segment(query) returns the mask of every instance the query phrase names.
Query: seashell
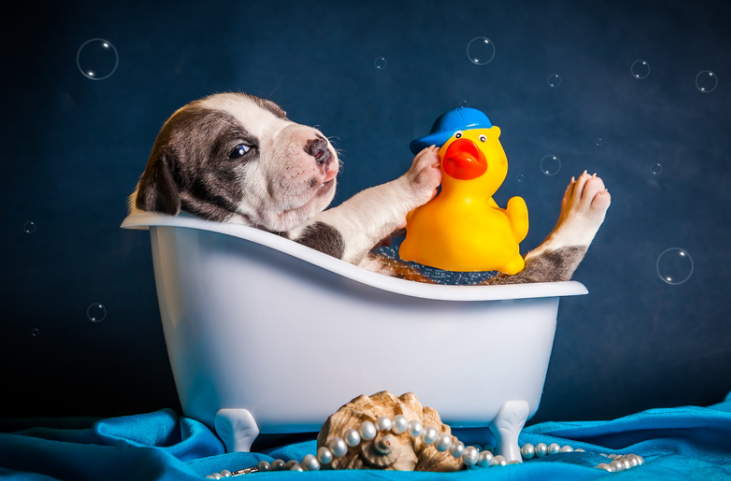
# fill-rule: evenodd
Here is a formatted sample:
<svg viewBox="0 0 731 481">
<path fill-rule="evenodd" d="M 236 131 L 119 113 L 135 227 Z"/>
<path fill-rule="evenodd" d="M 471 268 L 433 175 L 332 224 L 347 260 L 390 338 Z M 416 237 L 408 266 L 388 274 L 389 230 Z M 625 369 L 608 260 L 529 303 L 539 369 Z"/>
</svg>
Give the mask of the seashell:
<svg viewBox="0 0 731 481">
<path fill-rule="evenodd" d="M 461 458 L 455 458 L 449 451 L 439 452 L 433 444 L 426 444 L 420 436 L 414 437 L 407 431 L 398 434 L 391 430 L 380 430 L 372 440 L 362 439 L 358 446 L 350 448 L 344 456 L 334 458 L 328 469 L 375 469 L 409 471 L 428 471 L 443 472 L 460 470 L 466 468 Z M 369 396 L 361 395 L 350 401 L 329 417 L 322 427 L 317 439 L 318 448 L 329 445 L 334 438 L 345 439 L 347 430 L 353 429 L 358 430 L 365 420 L 375 424 L 382 415 L 392 420 L 396 415 L 404 415 L 409 421 L 418 420 L 425 428 L 430 426 L 436 429 L 438 435 L 444 433 L 451 436 L 451 428 L 442 423 L 438 413 L 433 408 L 422 406 L 413 393 L 407 393 L 398 397 L 385 390 Z M 452 436 L 453 443 L 456 438 Z"/>
</svg>

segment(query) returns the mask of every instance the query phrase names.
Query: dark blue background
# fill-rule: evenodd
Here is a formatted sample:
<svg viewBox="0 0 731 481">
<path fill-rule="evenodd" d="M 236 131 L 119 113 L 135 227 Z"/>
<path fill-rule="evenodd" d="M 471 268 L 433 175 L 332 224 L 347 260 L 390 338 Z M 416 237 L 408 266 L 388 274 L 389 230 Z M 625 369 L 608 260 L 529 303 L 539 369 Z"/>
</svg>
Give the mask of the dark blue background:
<svg viewBox="0 0 731 481">
<path fill-rule="evenodd" d="M 601 175 L 614 199 L 605 223 L 575 277 L 589 288 L 590 295 L 562 300 L 557 335 L 542 406 L 534 420 L 604 419 L 652 407 L 718 402 L 731 388 L 731 312 L 729 236 L 731 91 L 729 9 L 713 1 L 515 2 L 511 1 L 373 2 L 345 6 L 339 2 L 107 2 L 60 2 L 50 5 L 26 4 L 2 19 L 2 173 L 0 238 L 2 257 L 0 355 L 3 414 L 12 416 L 115 415 L 178 406 L 159 321 L 148 235 L 118 228 L 159 128 L 173 111 L 191 100 L 219 91 L 240 90 L 278 101 L 294 121 L 319 126 L 343 152 L 344 166 L 335 205 L 363 188 L 394 179 L 410 165 L 409 141 L 427 133 L 437 115 L 462 103 L 483 110 L 500 129 L 511 172 L 495 198 L 502 206 L 512 194 L 525 197 L 533 224 L 523 248 L 536 247 L 555 223 L 566 183 L 585 169 Z M 118 69 L 105 80 L 90 80 L 77 68 L 76 55 L 83 43 L 96 37 L 110 41 L 118 51 Z M 663 281 L 656 270 L 659 256 L 668 248 L 681 248 L 691 256 L 695 268 L 686 282 L 674 286 Z M 492 62 L 476 66 L 467 56 L 467 44 L 475 37 L 488 37 L 496 47 Z M 719 84 L 713 92 L 700 92 L 695 77 L 707 69 L 714 72 Z M 554 175 L 544 175 L 539 164 L 545 155 L 558 155 L 562 168 Z M 634 78 L 630 66 L 641 58 L 652 68 L 647 78 Z M 97 302 L 105 307 L 104 320 L 91 322 L 86 310 Z M 558 73 L 561 85 L 552 88 L 546 79 Z M 380 57 L 386 58 L 386 68 L 375 66 Z"/>
</svg>

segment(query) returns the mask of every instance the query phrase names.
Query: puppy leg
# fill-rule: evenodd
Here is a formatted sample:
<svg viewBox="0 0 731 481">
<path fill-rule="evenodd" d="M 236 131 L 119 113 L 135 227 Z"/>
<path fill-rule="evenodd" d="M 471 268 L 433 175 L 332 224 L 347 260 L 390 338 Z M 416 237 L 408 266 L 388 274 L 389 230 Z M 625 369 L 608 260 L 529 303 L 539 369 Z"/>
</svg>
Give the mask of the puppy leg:
<svg viewBox="0 0 731 481">
<path fill-rule="evenodd" d="M 491 284 L 511 284 L 531 282 L 549 282 L 570 280 L 602 223 L 611 201 L 610 195 L 599 177 L 584 172 L 578 179 L 572 179 L 563 198 L 561 214 L 555 227 L 543 243 L 525 256 L 526 265 L 523 271 L 513 276 L 500 274 L 487 281 Z"/>
<path fill-rule="evenodd" d="M 367 256 L 371 249 L 394 231 L 405 226 L 408 213 L 433 198 L 441 181 L 441 173 L 436 147 L 432 146 L 421 151 L 414 159 L 411 167 L 404 175 L 393 181 L 360 192 L 337 207 L 322 212 L 288 233 L 291 239 L 358 265 L 365 260 L 364 267 L 373 269 L 374 263 L 367 260 Z M 329 246 L 323 248 L 323 243 Z"/>
<path fill-rule="evenodd" d="M 370 253 L 358 264 L 363 268 L 389 276 L 407 280 L 434 284 L 435 282 L 424 275 L 416 269 L 398 259 L 394 259 L 377 253 Z"/>
</svg>

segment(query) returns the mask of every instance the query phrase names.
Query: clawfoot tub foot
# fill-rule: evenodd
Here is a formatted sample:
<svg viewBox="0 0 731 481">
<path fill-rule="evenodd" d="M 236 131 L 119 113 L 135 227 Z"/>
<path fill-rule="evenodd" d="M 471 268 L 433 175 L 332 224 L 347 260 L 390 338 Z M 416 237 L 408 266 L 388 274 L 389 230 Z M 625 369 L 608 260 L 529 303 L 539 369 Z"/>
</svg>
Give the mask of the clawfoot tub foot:
<svg viewBox="0 0 731 481">
<path fill-rule="evenodd" d="M 512 400 L 504 402 L 489 428 L 495 436 L 497 443 L 497 453 L 505 457 L 508 463 L 513 462 L 522 462 L 521 452 L 518 443 L 518 436 L 528 418 L 529 410 L 529 406 L 527 402 L 523 400 Z"/>
<path fill-rule="evenodd" d="M 223 442 L 227 452 L 249 452 L 253 442 L 259 434 L 259 429 L 250 411 L 242 408 L 225 408 L 220 410 L 216 413 L 214 422 L 216 432 Z"/>
</svg>

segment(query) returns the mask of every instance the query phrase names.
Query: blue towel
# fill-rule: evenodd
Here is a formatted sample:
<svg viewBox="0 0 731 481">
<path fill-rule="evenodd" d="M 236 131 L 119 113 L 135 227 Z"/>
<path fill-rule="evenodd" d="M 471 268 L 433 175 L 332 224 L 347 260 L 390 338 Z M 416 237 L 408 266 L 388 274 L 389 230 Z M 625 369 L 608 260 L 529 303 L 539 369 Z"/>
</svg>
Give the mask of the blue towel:
<svg viewBox="0 0 731 481">
<path fill-rule="evenodd" d="M 613 420 L 597 422 L 548 422 L 525 428 L 520 437 L 520 443 L 555 443 L 586 449 L 585 453 L 560 453 L 505 467 L 475 468 L 455 473 L 403 473 L 360 470 L 315 473 L 275 472 L 247 475 L 246 479 L 267 479 L 303 476 L 325 479 L 449 479 L 470 480 L 475 479 L 519 481 L 528 480 L 587 480 L 607 476 L 619 476 L 623 479 L 640 480 L 731 480 L 731 393 L 724 402 L 708 407 L 688 407 L 654 409 Z M 232 471 L 254 466 L 261 460 L 286 459 L 302 459 L 305 454 L 316 452 L 314 439 L 272 448 L 260 453 L 226 453 L 222 444 L 208 428 L 196 421 L 178 416 L 171 410 L 161 410 L 153 413 L 90 421 L 84 426 L 61 426 L 62 420 L 44 422 L 47 427 L 38 427 L 0 434 L 0 477 L 15 480 L 136 480 L 198 480 L 206 475 L 226 469 Z M 638 454 L 646 459 L 646 464 L 620 473 L 608 473 L 593 467 L 608 460 L 599 453 Z"/>
</svg>

